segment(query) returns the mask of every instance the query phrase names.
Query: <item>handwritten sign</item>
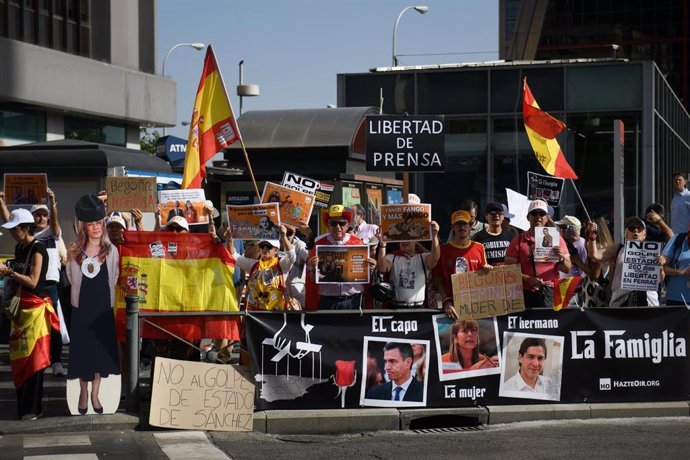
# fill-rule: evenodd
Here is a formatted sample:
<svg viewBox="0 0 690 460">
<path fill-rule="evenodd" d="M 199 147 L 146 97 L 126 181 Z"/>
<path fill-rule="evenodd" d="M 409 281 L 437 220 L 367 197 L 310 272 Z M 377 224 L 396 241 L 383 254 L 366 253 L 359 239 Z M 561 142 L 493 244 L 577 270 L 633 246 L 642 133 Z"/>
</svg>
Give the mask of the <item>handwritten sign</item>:
<svg viewBox="0 0 690 460">
<path fill-rule="evenodd" d="M 390 205 L 381 205 L 381 234 L 385 236 L 386 241 L 426 241 L 431 240 L 431 231 L 430 227 L 431 217 L 431 204 L 406 204 Z"/>
<path fill-rule="evenodd" d="M 234 239 L 249 240 L 255 239 L 260 240 L 264 239 L 275 240 L 280 239 L 280 219 L 278 203 L 269 203 L 265 204 L 237 206 L 227 205 L 226 207 L 228 219 L 228 225 L 232 233 Z"/>
<path fill-rule="evenodd" d="M 477 272 L 458 273 L 451 276 L 454 306 L 460 320 L 483 318 L 524 311 L 525 307 L 520 266 L 516 264 L 496 267 L 487 273 Z"/>
<path fill-rule="evenodd" d="M 156 205 L 156 196 L 157 190 L 155 177 L 138 177 L 118 176 L 118 177 L 106 177 L 106 189 L 108 200 L 108 211 L 111 212 L 117 211 L 128 212 L 133 209 L 138 209 L 144 212 L 154 212 Z"/>
<path fill-rule="evenodd" d="M 253 427 L 254 397 L 255 388 L 253 383 L 238 370 L 235 366 L 185 361 L 156 357 L 152 389 L 149 423 L 154 426 L 170 428 L 221 431 L 251 431 Z"/>
<path fill-rule="evenodd" d="M 645 291 L 649 290 L 656 291 L 660 282 L 660 265 L 655 258 L 661 253 L 662 244 L 658 242 L 648 241 L 636 241 L 631 240 L 626 241 L 621 282 L 621 289 Z"/>
<path fill-rule="evenodd" d="M 4 183 L 5 199 L 7 205 L 21 205 L 48 204 L 47 193 L 47 175 L 44 173 L 37 174 L 17 173 L 5 173 L 3 179 Z"/>
<path fill-rule="evenodd" d="M 366 262 L 369 257 L 369 247 L 365 245 L 321 245 L 316 247 L 316 252 L 318 257 L 317 274 L 316 283 L 321 284 L 357 284 L 369 282 L 369 264 Z"/>
</svg>

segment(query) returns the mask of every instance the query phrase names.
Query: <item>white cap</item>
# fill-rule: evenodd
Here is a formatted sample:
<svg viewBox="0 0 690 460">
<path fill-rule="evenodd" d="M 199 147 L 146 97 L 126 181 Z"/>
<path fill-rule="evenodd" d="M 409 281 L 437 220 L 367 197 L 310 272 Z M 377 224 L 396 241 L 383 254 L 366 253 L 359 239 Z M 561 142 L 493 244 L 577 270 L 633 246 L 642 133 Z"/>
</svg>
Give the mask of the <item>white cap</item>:
<svg viewBox="0 0 690 460">
<path fill-rule="evenodd" d="M 508 208 L 505 204 L 501 204 L 503 211 L 505 219 L 506 218 L 510 220 L 515 218 L 515 215 L 511 213 L 510 213 Z"/>
<path fill-rule="evenodd" d="M 408 200 L 407 202 L 411 204 L 420 204 L 421 202 L 421 200 L 419 196 L 415 194 L 411 193 L 409 193 L 408 196 Z"/>
<path fill-rule="evenodd" d="M 210 208 L 212 208 L 212 216 L 214 219 L 219 217 L 220 214 L 218 210 L 213 206 L 213 202 L 210 200 L 205 200 L 205 207 Z"/>
<path fill-rule="evenodd" d="M 122 228 L 126 229 L 126 223 L 121 213 L 119 212 L 113 212 L 106 218 L 105 223 L 106 226 L 112 223 L 115 223 L 121 226 Z"/>
<path fill-rule="evenodd" d="M 171 226 L 172 224 L 176 224 L 178 225 L 187 231 L 189 231 L 189 226 L 187 221 L 184 217 L 180 216 L 175 216 L 168 220 L 168 221 L 166 225 L 166 228 Z"/>
<path fill-rule="evenodd" d="M 268 240 L 264 239 L 259 242 L 259 246 L 262 243 L 267 243 L 271 245 L 275 248 L 278 249 L 280 248 L 280 244 L 279 240 Z"/>
<path fill-rule="evenodd" d="M 31 214 L 39 210 L 45 210 L 50 216 L 50 211 L 47 205 L 43 204 L 34 204 L 30 210 Z"/>
<path fill-rule="evenodd" d="M 11 229 L 21 224 L 34 224 L 35 220 L 31 212 L 24 208 L 20 208 L 12 211 L 9 219 L 6 223 L 1 226 L 4 228 Z"/>
<path fill-rule="evenodd" d="M 530 214 L 532 211 L 537 210 L 541 210 L 548 214 L 549 210 L 548 209 L 548 205 L 545 201 L 541 200 L 532 200 L 529 205 L 527 214 Z"/>
</svg>

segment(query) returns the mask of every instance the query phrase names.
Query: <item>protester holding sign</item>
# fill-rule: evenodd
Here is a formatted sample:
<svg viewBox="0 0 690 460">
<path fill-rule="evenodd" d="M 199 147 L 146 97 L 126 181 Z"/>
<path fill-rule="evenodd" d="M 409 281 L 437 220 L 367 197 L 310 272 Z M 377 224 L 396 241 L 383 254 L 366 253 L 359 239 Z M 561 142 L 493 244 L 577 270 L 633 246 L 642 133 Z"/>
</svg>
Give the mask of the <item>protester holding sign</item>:
<svg viewBox="0 0 690 460">
<path fill-rule="evenodd" d="M 492 269 L 487 263 L 484 248 L 481 244 L 470 240 L 470 234 L 472 217 L 468 211 L 458 210 L 451 215 L 451 222 L 454 239 L 441 247 L 439 263 L 434 270 L 434 276 L 441 295 L 444 312 L 453 319 L 458 319 L 457 313 L 454 306 L 451 278 L 451 274 L 468 272 L 483 269 Z"/>
<path fill-rule="evenodd" d="M 553 308 L 553 281 L 559 277 L 559 272 L 568 273 L 572 267 L 566 244 L 563 240 L 559 238 L 559 244 L 554 246 L 553 250 L 558 257 L 557 261 L 535 261 L 535 231 L 542 232 L 548 220 L 548 204 L 542 200 L 534 200 L 529 204 L 527 216 L 530 226 L 529 230 L 524 232 L 512 240 L 506 252 L 505 264 L 520 264 L 523 282 L 524 301 L 527 308 Z"/>
<path fill-rule="evenodd" d="M 485 209 L 485 218 L 488 226 L 474 235 L 471 240 L 481 243 L 484 247 L 488 263 L 493 266 L 503 265 L 505 262 L 505 253 L 507 248 L 515 235 L 511 232 L 503 228 L 503 223 L 505 218 L 504 209 L 504 205 L 496 202 L 488 204 Z"/>
<path fill-rule="evenodd" d="M 395 296 L 392 302 L 393 307 L 407 308 L 424 307 L 427 299 L 426 281 L 429 273 L 437 264 L 440 257 L 440 243 L 438 238 L 439 224 L 433 220 L 431 224 L 432 242 L 432 248 L 431 252 L 416 253 L 416 242 L 400 242 L 400 249 L 392 254 L 386 255 L 386 236 L 379 233 L 377 236 L 382 243 L 378 255 L 377 266 L 381 272 L 389 272 L 389 279 L 394 288 Z"/>
</svg>

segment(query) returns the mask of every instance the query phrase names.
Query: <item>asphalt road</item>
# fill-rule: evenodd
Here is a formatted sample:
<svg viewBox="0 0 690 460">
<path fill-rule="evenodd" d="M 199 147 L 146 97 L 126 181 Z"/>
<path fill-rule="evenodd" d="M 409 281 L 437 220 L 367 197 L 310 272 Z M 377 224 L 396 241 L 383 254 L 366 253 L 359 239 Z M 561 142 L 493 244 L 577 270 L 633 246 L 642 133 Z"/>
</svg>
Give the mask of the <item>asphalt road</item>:
<svg viewBox="0 0 690 460">
<path fill-rule="evenodd" d="M 505 459 L 604 458 L 648 459 L 653 458 L 686 458 L 690 449 L 690 417 L 666 418 L 605 419 L 515 423 L 468 430 L 418 432 L 406 431 L 333 436 L 282 436 L 252 433 L 196 432 L 188 431 L 142 432 L 129 431 L 80 433 L 47 433 L 43 435 L 8 435 L 0 437 L 0 458 L 7 459 L 107 459 L 179 459 L 188 460 L 199 458 L 210 460 L 230 458 L 239 459 L 372 459 L 428 459 L 497 458 Z"/>
</svg>

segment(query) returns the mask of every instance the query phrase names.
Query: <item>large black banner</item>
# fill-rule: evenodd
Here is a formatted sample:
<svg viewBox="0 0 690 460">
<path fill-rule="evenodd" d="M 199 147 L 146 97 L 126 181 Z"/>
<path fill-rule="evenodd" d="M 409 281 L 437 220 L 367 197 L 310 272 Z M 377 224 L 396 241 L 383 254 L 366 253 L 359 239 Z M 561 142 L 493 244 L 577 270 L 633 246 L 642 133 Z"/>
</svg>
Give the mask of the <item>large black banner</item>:
<svg viewBox="0 0 690 460">
<path fill-rule="evenodd" d="M 398 313 L 273 313 L 253 312 L 247 316 L 247 335 L 253 375 L 256 381 L 256 410 L 376 407 L 443 407 L 497 404 L 668 401 L 686 400 L 690 391 L 690 363 L 687 357 L 690 316 L 688 308 L 662 308 L 629 308 L 549 311 L 535 310 L 494 318 L 454 323 L 444 315 L 425 311 Z"/>
</svg>

